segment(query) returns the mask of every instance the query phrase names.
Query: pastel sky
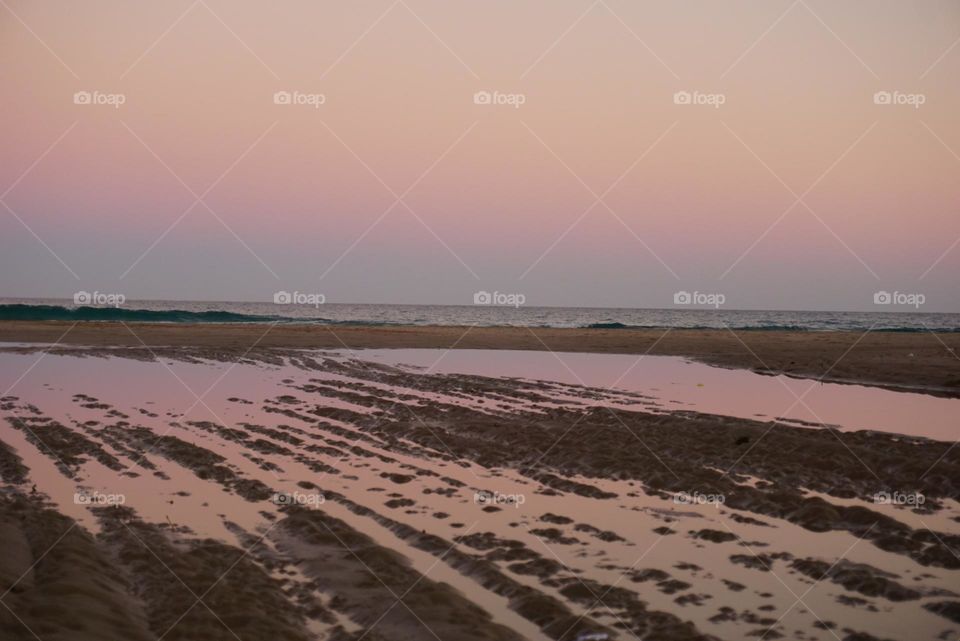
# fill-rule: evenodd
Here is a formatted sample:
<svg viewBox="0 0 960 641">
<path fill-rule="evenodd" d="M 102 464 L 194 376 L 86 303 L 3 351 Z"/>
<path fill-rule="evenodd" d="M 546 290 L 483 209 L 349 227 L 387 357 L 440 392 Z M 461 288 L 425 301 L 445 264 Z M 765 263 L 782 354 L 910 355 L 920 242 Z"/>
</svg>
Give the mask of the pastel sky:
<svg viewBox="0 0 960 641">
<path fill-rule="evenodd" d="M 128 298 L 266 300 L 278 289 L 323 293 L 330 302 L 469 304 L 477 289 L 524 293 L 529 305 L 668 307 L 676 290 L 724 293 L 731 308 L 870 310 L 877 290 L 924 293 L 927 311 L 960 311 L 960 4 L 954 0 L 689 2 L 605 0 L 410 0 L 253 2 L 244 0 L 90 1 L 5 0 L 0 9 L 0 82 L 4 93 L 0 136 L 0 297 L 69 297 L 78 290 L 124 293 Z M 86 91 L 96 103 L 120 94 L 124 104 L 75 104 L 74 93 Z M 275 92 L 285 92 L 308 104 L 276 104 Z M 675 104 L 675 93 L 687 91 L 698 104 Z M 475 104 L 481 90 L 505 104 Z M 875 93 L 888 91 L 893 104 L 876 104 Z"/>
</svg>

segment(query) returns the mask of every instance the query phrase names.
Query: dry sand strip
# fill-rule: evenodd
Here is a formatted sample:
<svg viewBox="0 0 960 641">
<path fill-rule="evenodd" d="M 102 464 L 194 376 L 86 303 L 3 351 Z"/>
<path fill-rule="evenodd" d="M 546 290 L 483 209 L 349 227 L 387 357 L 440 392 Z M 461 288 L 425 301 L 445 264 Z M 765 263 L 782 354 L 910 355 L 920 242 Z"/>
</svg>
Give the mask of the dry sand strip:
<svg viewBox="0 0 960 641">
<path fill-rule="evenodd" d="M 490 349 L 665 355 L 688 357 L 708 364 L 838 382 L 852 382 L 960 397 L 960 333 L 904 332 L 816 332 L 769 330 L 615 329 L 354 325 L 282 324 L 269 329 L 261 324 L 188 324 L 85 322 L 75 324 L 63 321 L 0 321 L 0 342 L 54 343 L 99 346 L 172 346 L 245 349 L 256 343 L 262 347 L 341 349 L 383 348 Z"/>
</svg>

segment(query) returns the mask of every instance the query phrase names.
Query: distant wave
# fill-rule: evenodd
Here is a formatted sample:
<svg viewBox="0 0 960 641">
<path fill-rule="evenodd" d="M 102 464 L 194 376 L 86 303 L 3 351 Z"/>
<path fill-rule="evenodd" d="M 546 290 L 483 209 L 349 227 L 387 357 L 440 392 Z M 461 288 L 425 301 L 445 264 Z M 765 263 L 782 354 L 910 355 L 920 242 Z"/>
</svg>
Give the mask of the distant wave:
<svg viewBox="0 0 960 641">
<path fill-rule="evenodd" d="M 811 329 L 808 327 L 793 325 L 760 324 L 756 325 L 728 325 L 731 330 L 775 330 L 806 331 Z M 600 322 L 581 326 L 585 329 L 664 329 L 664 326 L 654 325 L 631 325 L 618 322 Z M 700 330 L 714 330 L 719 328 L 716 326 L 704 325 L 684 325 L 676 328 Z"/>
<path fill-rule="evenodd" d="M 643 326 L 635 325 L 632 326 L 618 322 L 601 322 L 597 323 L 593 323 L 580 327 L 587 329 L 637 329 L 644 328 Z"/>
<path fill-rule="evenodd" d="M 223 311 L 213 311 L 193 312 L 181 310 L 171 310 L 161 311 L 103 307 L 80 306 L 73 308 L 63 306 L 45 305 L 3 304 L 0 308 L 0 320 L 46 321 L 53 320 L 78 321 L 116 321 L 184 323 L 195 322 L 227 323 L 232 322 L 267 322 L 290 320 L 280 316 L 272 316 L 241 314 Z"/>
<path fill-rule="evenodd" d="M 848 322 L 840 322 L 833 318 L 819 318 L 816 313 L 806 313 L 811 322 L 805 324 L 802 318 L 783 318 L 784 322 L 768 318 L 752 318 L 754 312 L 728 312 L 714 323 L 704 323 L 701 314 L 693 317 L 678 313 L 666 315 L 658 311 L 622 314 L 622 320 L 640 320 L 633 323 L 610 320 L 615 314 L 594 315 L 595 322 L 589 322 L 583 310 L 572 310 L 555 318 L 544 318 L 543 310 L 532 312 L 529 318 L 518 318 L 512 308 L 499 316 L 492 308 L 477 309 L 472 307 L 454 308 L 459 312 L 452 315 L 448 308 L 437 314 L 419 311 L 415 314 L 395 313 L 404 307 L 375 306 L 345 315 L 341 306 L 334 305 L 323 309 L 325 317 L 306 315 L 315 310 L 292 307 L 288 311 L 276 305 L 265 303 L 223 303 L 224 309 L 203 309 L 209 304 L 181 303 L 184 307 L 197 306 L 193 309 L 146 309 L 60 305 L 59 304 L 0 303 L 0 321 L 113 321 L 167 323 L 295 323 L 346 326 L 376 325 L 383 326 L 415 325 L 419 326 L 444 325 L 499 327 L 503 326 L 538 327 L 574 327 L 590 330 L 662 330 L 667 328 L 705 330 L 729 329 L 737 331 L 860 331 L 917 333 L 931 330 L 944 333 L 960 332 L 960 315 L 949 315 L 959 319 L 950 325 L 934 320 L 934 326 L 928 329 L 929 321 L 909 315 L 886 314 L 878 317 L 855 318 Z M 285 315 L 272 313 L 279 310 L 287 311 Z"/>
<path fill-rule="evenodd" d="M 863 331 L 866 328 L 838 326 L 832 327 L 813 327 L 791 324 L 768 324 L 740 325 L 728 325 L 729 330 L 742 331 Z M 633 330 L 656 329 L 666 329 L 662 325 L 631 325 L 618 322 L 599 322 L 580 326 L 581 329 L 624 329 Z M 877 326 L 872 331 L 880 332 L 918 333 L 931 330 L 923 327 L 899 326 L 895 327 L 889 326 Z M 673 328 L 678 329 L 711 330 L 723 329 L 721 327 L 706 325 L 684 325 Z M 936 332 L 947 333 L 960 332 L 960 328 L 937 328 Z"/>
</svg>

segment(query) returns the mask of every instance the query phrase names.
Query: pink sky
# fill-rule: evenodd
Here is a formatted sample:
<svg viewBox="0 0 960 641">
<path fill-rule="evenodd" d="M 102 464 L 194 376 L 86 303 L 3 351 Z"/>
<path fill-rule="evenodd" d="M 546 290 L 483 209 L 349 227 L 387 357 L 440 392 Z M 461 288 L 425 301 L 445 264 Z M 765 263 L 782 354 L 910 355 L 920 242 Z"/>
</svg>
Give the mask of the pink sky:
<svg viewBox="0 0 960 641">
<path fill-rule="evenodd" d="M 264 300 L 277 288 L 321 291 L 330 302 L 469 303 L 476 289 L 524 292 L 529 304 L 640 307 L 667 307 L 677 289 L 723 292 L 732 308 L 870 309 L 874 290 L 923 292 L 929 311 L 960 311 L 960 214 L 960 6 L 955 2 L 624 2 L 301 2 L 43 2 L 8 0 L 0 10 L 0 77 L 5 93 L 0 158 L 0 231 L 0 296 L 68 296 L 79 289 L 124 292 L 128 297 Z M 73 104 L 75 91 L 123 94 L 123 106 Z M 723 94 L 721 107 L 674 104 L 677 91 Z M 277 90 L 324 95 L 322 106 L 273 104 Z M 522 106 L 473 104 L 475 91 L 523 94 Z M 876 91 L 923 96 L 921 106 L 874 104 Z M 185 210 L 219 178 L 202 203 Z M 413 184 L 401 203 L 383 214 Z"/>
</svg>

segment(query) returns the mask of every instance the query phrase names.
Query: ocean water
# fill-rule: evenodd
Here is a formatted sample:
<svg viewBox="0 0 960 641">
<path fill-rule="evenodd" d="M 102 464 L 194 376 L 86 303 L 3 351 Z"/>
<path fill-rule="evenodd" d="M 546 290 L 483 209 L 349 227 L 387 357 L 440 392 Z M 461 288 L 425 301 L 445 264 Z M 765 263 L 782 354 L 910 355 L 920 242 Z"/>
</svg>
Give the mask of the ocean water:
<svg viewBox="0 0 960 641">
<path fill-rule="evenodd" d="M 133 322 L 305 322 L 325 324 L 466 325 L 577 328 L 718 328 L 763 330 L 788 329 L 816 331 L 833 330 L 864 331 L 868 329 L 890 331 L 960 331 L 960 314 L 905 312 L 848 312 L 705 309 L 649 309 L 510 306 L 480 305 L 297 304 L 279 304 L 267 302 L 222 302 L 125 300 L 122 305 L 79 306 L 68 300 L 50 299 L 9 299 L 0 299 L 0 320 L 121 320 Z"/>
</svg>

